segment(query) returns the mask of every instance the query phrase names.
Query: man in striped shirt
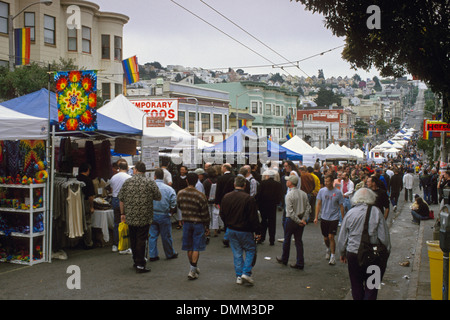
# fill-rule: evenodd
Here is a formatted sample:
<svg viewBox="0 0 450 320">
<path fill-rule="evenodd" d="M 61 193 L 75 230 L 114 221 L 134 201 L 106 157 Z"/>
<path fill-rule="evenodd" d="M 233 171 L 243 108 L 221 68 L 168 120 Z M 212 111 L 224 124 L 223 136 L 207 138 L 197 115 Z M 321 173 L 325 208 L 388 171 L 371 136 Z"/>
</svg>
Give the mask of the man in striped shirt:
<svg viewBox="0 0 450 320">
<path fill-rule="evenodd" d="M 199 257 L 199 252 L 205 250 L 206 246 L 206 241 L 205 237 L 209 235 L 209 227 L 210 219 L 207 199 L 204 193 L 198 191 L 195 187 L 198 180 L 198 175 L 192 172 L 187 174 L 187 187 L 179 192 L 177 196 L 177 204 L 182 213 L 183 227 L 182 250 L 187 251 L 188 258 L 190 263 L 190 270 L 188 276 L 190 280 L 198 279 L 199 270 L 197 266 Z"/>
</svg>

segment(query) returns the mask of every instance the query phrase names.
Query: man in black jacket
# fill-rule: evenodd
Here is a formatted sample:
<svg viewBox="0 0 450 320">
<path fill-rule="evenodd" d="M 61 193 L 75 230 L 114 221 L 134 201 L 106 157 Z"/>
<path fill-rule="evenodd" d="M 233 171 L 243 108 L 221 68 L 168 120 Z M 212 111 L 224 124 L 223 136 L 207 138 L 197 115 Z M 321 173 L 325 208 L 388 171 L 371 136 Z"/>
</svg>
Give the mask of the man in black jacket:
<svg viewBox="0 0 450 320">
<path fill-rule="evenodd" d="M 403 188 L 403 178 L 398 169 L 394 169 L 394 174 L 391 178 L 390 183 L 390 188 L 391 188 L 390 192 L 391 204 L 392 202 L 394 212 L 396 212 L 399 195 L 401 191 Z"/>
<path fill-rule="evenodd" d="M 236 277 L 237 277 L 236 283 L 241 284 L 245 282 L 253 286 L 252 270 L 256 257 L 256 247 L 255 238 L 259 237 L 261 227 L 257 213 L 256 200 L 244 191 L 247 180 L 241 176 L 237 176 L 234 181 L 234 186 L 235 190 L 226 194 L 222 200 L 220 210 L 220 216 L 227 227 L 228 236 L 233 254 Z"/>
<path fill-rule="evenodd" d="M 223 164 L 221 169 L 223 174 L 217 178 L 217 182 L 215 199 L 215 203 L 216 207 L 219 207 L 224 196 L 226 194 L 234 190 L 234 180 L 235 176 L 231 171 L 231 165 L 227 163 Z M 225 247 L 229 247 L 228 233 L 226 231 L 223 239 L 223 243 Z"/>
<path fill-rule="evenodd" d="M 260 244 L 265 241 L 267 228 L 269 232 L 269 242 L 272 247 L 275 240 L 276 220 L 276 216 L 277 206 L 282 199 L 283 195 L 281 185 L 281 183 L 274 180 L 276 172 L 272 170 L 268 170 L 263 173 L 263 179 L 260 184 L 260 189 L 256 196 L 256 198 L 262 221 L 261 220 L 262 228 Z"/>
</svg>

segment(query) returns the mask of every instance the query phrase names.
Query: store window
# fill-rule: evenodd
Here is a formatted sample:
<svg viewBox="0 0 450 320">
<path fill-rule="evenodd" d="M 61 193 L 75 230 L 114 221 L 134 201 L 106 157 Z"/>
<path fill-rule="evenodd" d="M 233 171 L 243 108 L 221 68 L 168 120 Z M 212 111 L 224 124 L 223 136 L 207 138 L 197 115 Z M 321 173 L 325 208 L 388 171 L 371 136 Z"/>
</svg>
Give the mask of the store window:
<svg viewBox="0 0 450 320">
<path fill-rule="evenodd" d="M 189 112 L 189 131 L 190 133 L 194 133 L 195 131 L 195 117 L 196 119 L 195 113 L 191 112 Z"/>
<path fill-rule="evenodd" d="M 116 83 L 115 86 L 115 96 L 117 96 L 123 93 L 123 85 L 121 84 Z"/>
<path fill-rule="evenodd" d="M 102 83 L 102 94 L 103 102 L 106 102 L 106 100 L 110 100 L 111 98 L 111 84 L 109 83 Z"/>
<path fill-rule="evenodd" d="M 83 53 L 91 53 L 91 28 L 83 26 L 82 29 L 82 49 Z"/>
<path fill-rule="evenodd" d="M 67 29 L 68 39 L 68 51 L 78 51 L 77 48 L 77 30 L 76 28 L 74 29 Z"/>
<path fill-rule="evenodd" d="M 0 33 L 8 34 L 8 21 L 9 9 L 9 5 L 8 3 L 2 2 L 0 0 Z"/>
<path fill-rule="evenodd" d="M 24 15 L 24 27 L 30 29 L 30 40 L 33 42 L 35 42 L 35 13 L 33 12 L 25 12 Z"/>
<path fill-rule="evenodd" d="M 110 35 L 102 35 L 101 38 L 101 49 L 102 59 L 107 59 L 109 60 L 111 56 L 110 55 Z"/>
<path fill-rule="evenodd" d="M 202 131 L 200 132 L 206 132 L 210 130 L 211 128 L 211 119 L 210 114 L 204 113 L 202 113 L 201 115 Z"/>
<path fill-rule="evenodd" d="M 222 115 L 220 114 L 214 114 L 213 117 L 214 125 L 214 129 L 219 131 L 221 132 L 223 131 L 222 120 Z"/>
<path fill-rule="evenodd" d="M 185 111 L 178 111 L 178 119 L 179 125 L 182 129 L 186 129 L 186 122 L 185 115 Z"/>
<path fill-rule="evenodd" d="M 44 15 L 44 42 L 45 44 L 56 45 L 56 30 L 55 28 L 56 24 L 55 20 L 56 21 L 55 17 Z"/>
</svg>

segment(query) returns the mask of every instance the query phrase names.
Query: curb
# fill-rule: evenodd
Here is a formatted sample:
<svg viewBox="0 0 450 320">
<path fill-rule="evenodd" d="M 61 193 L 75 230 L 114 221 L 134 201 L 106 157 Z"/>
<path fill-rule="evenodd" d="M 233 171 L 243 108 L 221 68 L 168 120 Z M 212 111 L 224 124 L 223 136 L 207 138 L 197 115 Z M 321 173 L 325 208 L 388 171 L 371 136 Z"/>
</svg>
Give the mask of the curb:
<svg viewBox="0 0 450 320">
<path fill-rule="evenodd" d="M 409 285 L 406 300 L 417 300 L 417 294 L 419 283 L 419 274 L 422 256 L 423 244 L 423 240 L 425 225 L 427 223 L 420 223 L 418 238 L 415 248 L 414 259 L 410 276 L 410 281 Z"/>
</svg>

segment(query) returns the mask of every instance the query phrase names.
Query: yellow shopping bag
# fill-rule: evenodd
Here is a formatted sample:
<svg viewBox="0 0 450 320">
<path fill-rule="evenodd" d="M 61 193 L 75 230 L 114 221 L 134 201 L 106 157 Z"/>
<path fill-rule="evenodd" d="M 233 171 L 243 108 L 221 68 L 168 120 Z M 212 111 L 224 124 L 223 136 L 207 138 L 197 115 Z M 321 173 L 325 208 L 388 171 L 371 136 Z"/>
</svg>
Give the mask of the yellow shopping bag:
<svg viewBox="0 0 450 320">
<path fill-rule="evenodd" d="M 119 237 L 118 249 L 119 251 L 123 251 L 129 249 L 130 247 L 129 233 L 129 229 L 128 225 L 124 222 L 121 222 L 118 227 Z"/>
</svg>

